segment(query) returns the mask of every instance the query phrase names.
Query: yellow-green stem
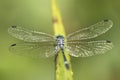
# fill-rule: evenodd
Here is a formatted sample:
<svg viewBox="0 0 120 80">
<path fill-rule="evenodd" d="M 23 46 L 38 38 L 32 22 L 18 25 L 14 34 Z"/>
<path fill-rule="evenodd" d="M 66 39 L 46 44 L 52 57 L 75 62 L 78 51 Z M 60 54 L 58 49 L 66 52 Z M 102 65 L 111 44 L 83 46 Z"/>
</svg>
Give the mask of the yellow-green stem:
<svg viewBox="0 0 120 80">
<path fill-rule="evenodd" d="M 56 60 L 56 78 L 55 76 L 56 80 L 73 80 L 73 74 L 71 66 L 70 57 L 66 51 L 65 50 L 65 55 L 69 64 L 70 68 L 69 70 L 67 69 L 66 68 L 64 64 L 64 60 L 61 52 L 59 52 L 57 57 Z M 65 37 L 66 37 L 64 27 L 62 22 L 62 18 L 60 14 L 60 12 L 56 3 L 56 0 L 51 0 L 52 10 L 52 16 L 53 20 L 54 32 L 55 36 L 60 35 L 64 36 Z M 67 44 L 64 45 L 67 46 Z"/>
</svg>

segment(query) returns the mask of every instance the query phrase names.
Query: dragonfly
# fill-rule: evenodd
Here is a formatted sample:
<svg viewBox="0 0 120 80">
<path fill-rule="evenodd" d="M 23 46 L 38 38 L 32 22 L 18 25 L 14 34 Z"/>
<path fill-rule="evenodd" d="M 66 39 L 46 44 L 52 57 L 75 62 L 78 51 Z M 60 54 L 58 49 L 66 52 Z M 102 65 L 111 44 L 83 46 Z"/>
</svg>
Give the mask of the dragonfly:
<svg viewBox="0 0 120 80">
<path fill-rule="evenodd" d="M 69 34 L 65 37 L 62 35 L 53 36 L 53 35 L 37 31 L 28 29 L 23 27 L 16 26 L 12 26 L 8 29 L 8 33 L 14 37 L 18 39 L 24 41 L 21 43 L 16 43 L 11 45 L 9 49 L 12 52 L 20 54 L 25 56 L 36 57 L 36 58 L 43 57 L 50 57 L 58 54 L 60 50 L 62 53 L 64 60 L 65 65 L 68 66 L 68 64 L 65 55 L 64 51 L 66 50 L 67 51 L 69 55 L 76 57 L 87 57 L 99 54 L 102 54 L 106 52 L 111 49 L 112 49 L 113 45 L 111 41 L 107 40 L 100 40 L 98 41 L 90 40 L 101 35 L 108 31 L 113 25 L 113 22 L 110 20 L 106 20 L 108 19 L 104 20 L 103 20 L 95 24 L 90 26 L 90 27 L 83 28 L 74 32 L 70 34 Z"/>
</svg>

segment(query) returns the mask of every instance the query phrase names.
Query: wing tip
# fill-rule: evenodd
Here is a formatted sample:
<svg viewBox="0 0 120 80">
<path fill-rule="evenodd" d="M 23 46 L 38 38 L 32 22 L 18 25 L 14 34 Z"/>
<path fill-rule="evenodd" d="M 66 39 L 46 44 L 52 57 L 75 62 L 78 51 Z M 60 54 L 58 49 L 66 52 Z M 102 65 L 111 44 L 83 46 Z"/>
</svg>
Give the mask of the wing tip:
<svg viewBox="0 0 120 80">
<path fill-rule="evenodd" d="M 11 30 L 13 30 L 13 28 L 17 28 L 17 26 L 13 25 L 12 27 L 11 25 L 9 29 L 8 27 L 8 33 L 11 33 Z"/>
<path fill-rule="evenodd" d="M 111 41 L 107 40 L 105 41 L 108 43 L 113 43 Z"/>
<path fill-rule="evenodd" d="M 103 21 L 111 24 L 112 26 L 113 24 L 112 20 L 108 19 L 104 19 Z"/>
<path fill-rule="evenodd" d="M 109 19 L 105 19 L 102 21 L 107 22 L 109 21 Z"/>
<path fill-rule="evenodd" d="M 16 44 L 12 44 L 11 46 L 16 46 Z"/>
<path fill-rule="evenodd" d="M 18 27 L 14 25 L 10 27 L 15 28 Z"/>
<path fill-rule="evenodd" d="M 109 46 L 109 50 L 113 48 L 114 47 L 114 43 L 113 45 L 112 41 L 106 40 L 106 43 L 109 44 L 110 48 Z"/>
<path fill-rule="evenodd" d="M 111 22 L 113 21 L 109 19 L 105 19 L 102 21 L 107 22 Z"/>
</svg>

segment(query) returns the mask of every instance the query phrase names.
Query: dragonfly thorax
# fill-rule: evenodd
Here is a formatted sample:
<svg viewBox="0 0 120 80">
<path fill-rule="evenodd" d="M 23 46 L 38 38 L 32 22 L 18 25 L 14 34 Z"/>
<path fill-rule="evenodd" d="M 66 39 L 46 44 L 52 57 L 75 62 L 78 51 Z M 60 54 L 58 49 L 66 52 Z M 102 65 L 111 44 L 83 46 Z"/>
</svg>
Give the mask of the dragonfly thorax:
<svg viewBox="0 0 120 80">
<path fill-rule="evenodd" d="M 56 37 L 56 41 L 58 46 L 63 49 L 64 47 L 64 37 L 59 35 L 59 36 Z"/>
</svg>

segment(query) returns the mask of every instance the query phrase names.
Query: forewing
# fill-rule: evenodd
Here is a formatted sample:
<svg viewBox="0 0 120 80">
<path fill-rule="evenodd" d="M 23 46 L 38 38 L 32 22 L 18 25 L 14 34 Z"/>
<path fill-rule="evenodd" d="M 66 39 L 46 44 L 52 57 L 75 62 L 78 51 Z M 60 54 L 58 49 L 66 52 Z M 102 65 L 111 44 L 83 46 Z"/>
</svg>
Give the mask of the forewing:
<svg viewBox="0 0 120 80">
<path fill-rule="evenodd" d="M 102 21 L 97 23 L 89 27 L 85 28 L 82 29 L 68 35 L 67 38 L 68 41 L 73 40 L 82 40 L 94 38 L 104 33 L 110 29 L 112 27 L 113 23 L 111 20 L 104 20 Z"/>
<path fill-rule="evenodd" d="M 10 46 L 9 50 L 13 53 L 25 56 L 36 58 L 40 58 L 43 57 L 41 58 L 53 56 L 55 55 L 54 42 L 50 42 L 52 41 L 48 42 L 43 42 L 37 43 L 27 42 L 23 43 L 13 44 Z"/>
<path fill-rule="evenodd" d="M 33 30 L 32 32 L 32 30 L 21 27 L 17 26 L 13 26 L 9 28 L 8 31 L 9 34 L 18 39 L 22 40 L 26 42 L 35 42 L 48 41 L 53 41 L 54 39 L 54 37 L 52 35 L 40 32 L 36 31 Z"/>
<path fill-rule="evenodd" d="M 113 45 L 111 41 L 101 40 L 103 41 L 93 41 L 87 42 L 77 41 L 69 42 L 67 43 L 67 47 L 66 48 L 70 55 L 76 57 L 87 57 L 92 56 L 98 54 L 102 54 L 111 49 L 112 49 Z"/>
</svg>

